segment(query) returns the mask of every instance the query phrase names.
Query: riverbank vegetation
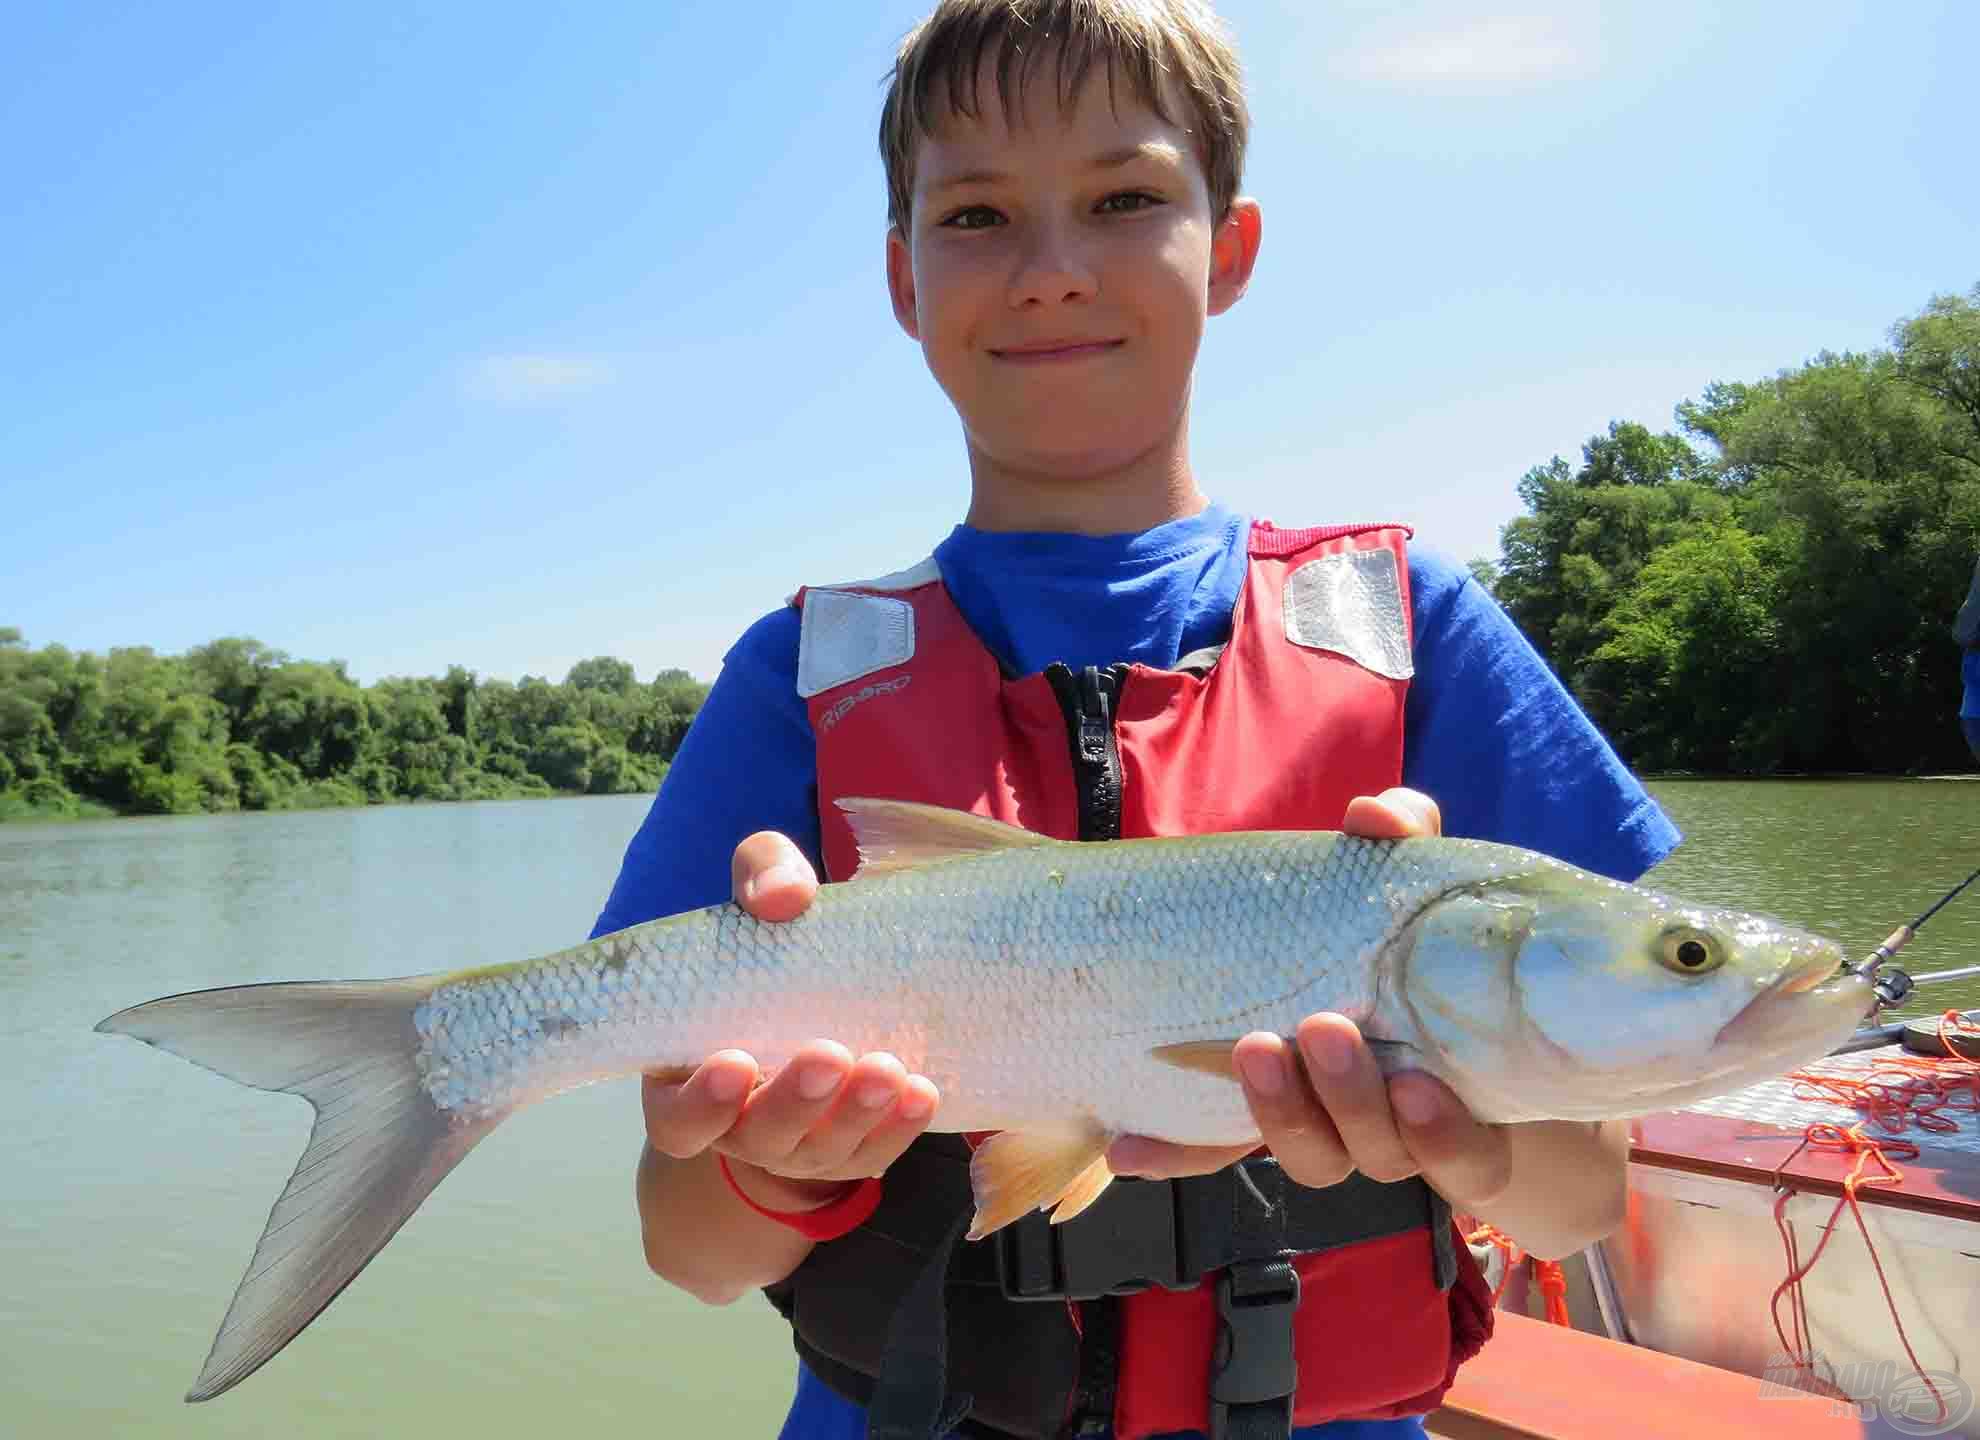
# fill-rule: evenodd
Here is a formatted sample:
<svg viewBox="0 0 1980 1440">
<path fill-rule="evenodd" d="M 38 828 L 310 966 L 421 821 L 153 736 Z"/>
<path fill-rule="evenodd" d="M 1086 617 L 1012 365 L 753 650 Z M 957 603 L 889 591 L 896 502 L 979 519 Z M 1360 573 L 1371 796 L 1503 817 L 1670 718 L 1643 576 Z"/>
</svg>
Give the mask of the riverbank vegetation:
<svg viewBox="0 0 1980 1440">
<path fill-rule="evenodd" d="M 1642 769 L 1718 773 L 1907 772 L 1972 768 L 1958 724 L 1960 654 L 1948 632 L 1980 553 L 1980 286 L 1965 296 L 1941 296 L 1892 329 L 1889 348 L 1858 354 L 1826 354 L 1763 381 L 1713 383 L 1678 409 L 1673 433 L 1619 421 L 1585 444 L 1578 466 L 1557 457 L 1518 483 L 1527 512 L 1504 528 L 1499 563 L 1479 568 L 1512 615 L 1630 762 Z"/>
<path fill-rule="evenodd" d="M 456 666 L 443 678 L 388 679 L 360 687 L 339 662 L 299 661 L 249 638 L 223 638 L 175 657 L 129 647 L 101 656 L 53 645 L 31 650 L 18 630 L 0 627 L 0 820 L 116 813 L 163 814 L 302 808 L 389 802 L 637 792 L 656 789 L 707 689 L 678 669 L 639 684 L 629 663 L 606 657 L 582 661 L 558 685 L 530 676 L 520 682 L 484 681 Z"/>
</svg>

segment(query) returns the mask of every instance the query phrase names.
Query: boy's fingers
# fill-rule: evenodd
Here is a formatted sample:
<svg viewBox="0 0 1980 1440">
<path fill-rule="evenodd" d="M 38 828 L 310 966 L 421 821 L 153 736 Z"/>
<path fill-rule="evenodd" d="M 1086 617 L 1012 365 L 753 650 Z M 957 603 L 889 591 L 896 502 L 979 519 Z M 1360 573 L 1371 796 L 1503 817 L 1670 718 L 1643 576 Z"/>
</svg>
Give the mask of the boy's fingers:
<svg viewBox="0 0 1980 1440">
<path fill-rule="evenodd" d="M 900 1061 L 890 1054 L 876 1053 L 861 1057 L 849 1072 L 832 1109 L 798 1139 L 777 1169 L 786 1174 L 801 1177 L 826 1177 L 836 1175 L 876 1127 L 880 1126 L 899 1104 L 905 1092 L 908 1075 Z"/>
<path fill-rule="evenodd" d="M 1344 1016 L 1324 1013 L 1308 1017 L 1298 1028 L 1297 1043 L 1311 1091 L 1332 1123 L 1355 1169 L 1374 1181 L 1388 1183 L 1416 1174 L 1419 1167 L 1399 1132 L 1382 1075 L 1357 1027 Z"/>
<path fill-rule="evenodd" d="M 744 1052 L 731 1050 L 712 1054 L 684 1084 L 648 1074 L 642 1080 L 642 1103 L 648 1140 L 654 1149 L 678 1159 L 697 1155 L 734 1125 L 759 1074 L 755 1060 Z"/>
<path fill-rule="evenodd" d="M 794 1148 L 821 1119 L 833 1110 L 854 1060 L 845 1047 L 834 1042 L 816 1041 L 803 1046 L 770 1083 L 753 1092 L 734 1126 L 723 1136 L 720 1148 L 730 1155 L 772 1170 L 783 1171 Z"/>
<path fill-rule="evenodd" d="M 1414 1072 L 1396 1075 L 1389 1083 L 1391 1101 L 1402 1135 L 1427 1181 L 1457 1209 L 1470 1210 L 1490 1206 L 1506 1189 L 1512 1174 L 1512 1139 L 1503 1127 L 1485 1124 L 1472 1116 L 1450 1089 L 1430 1075 Z"/>
<path fill-rule="evenodd" d="M 869 1132 L 845 1162 L 843 1174 L 850 1177 L 878 1176 L 895 1162 L 932 1121 L 939 1102 L 939 1093 L 932 1082 L 921 1076 L 907 1076 L 900 1099 L 891 1113 Z"/>
<path fill-rule="evenodd" d="M 1116 1174 L 1152 1179 L 1170 1179 L 1217 1172 L 1235 1163 L 1257 1147 L 1252 1143 L 1231 1147 L 1206 1147 L 1181 1145 L 1144 1136 L 1123 1136 L 1113 1142 L 1106 1153 L 1109 1168 Z"/>
<path fill-rule="evenodd" d="M 1422 792 L 1402 787 L 1393 787 L 1376 796 L 1359 796 L 1350 801 L 1340 827 L 1345 833 L 1368 839 L 1397 839 L 1441 835 L 1441 812 L 1435 801 Z"/>
<path fill-rule="evenodd" d="M 790 921 L 807 908 L 817 893 L 817 878 L 809 861 L 788 838 L 776 832 L 760 831 L 746 838 L 737 848 L 732 858 L 732 889 L 737 902 L 757 919 L 774 922 Z"/>
<path fill-rule="evenodd" d="M 1255 1123 L 1287 1176 L 1306 1186 L 1322 1187 L 1340 1182 L 1354 1169 L 1354 1162 L 1333 1119 L 1303 1079 L 1301 1060 L 1280 1035 L 1259 1031 L 1243 1037 L 1234 1049 L 1234 1058 Z"/>
</svg>

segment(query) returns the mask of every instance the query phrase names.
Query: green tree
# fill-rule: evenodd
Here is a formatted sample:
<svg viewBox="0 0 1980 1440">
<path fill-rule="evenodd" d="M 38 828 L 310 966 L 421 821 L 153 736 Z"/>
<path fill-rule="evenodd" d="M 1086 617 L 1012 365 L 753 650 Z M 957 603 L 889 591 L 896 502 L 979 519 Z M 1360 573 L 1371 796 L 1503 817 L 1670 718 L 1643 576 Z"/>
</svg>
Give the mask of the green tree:
<svg viewBox="0 0 1980 1440">
<path fill-rule="evenodd" d="M 625 742 L 629 752 L 671 762 L 707 695 L 708 687 L 678 668 L 660 671 L 647 689 L 646 701 L 638 710 Z"/>
<path fill-rule="evenodd" d="M 1782 560 L 1783 582 L 1777 596 L 1783 664 L 1774 701 L 1796 719 L 1781 763 L 1797 770 L 1909 770 L 1959 763 L 1957 658 L 1945 637 L 1946 623 L 1971 574 L 1980 516 L 1974 468 L 1946 451 L 1947 410 L 1936 397 L 1903 379 L 1890 353 L 1826 355 L 1764 383 L 1709 386 L 1701 403 L 1680 407 L 1686 425 L 1718 444 L 1747 529 L 1770 536 Z"/>
<path fill-rule="evenodd" d="M 1657 549 L 1600 627 L 1607 637 L 1592 657 L 1591 668 L 1600 692 L 1613 698 L 1608 717 L 1639 764 L 1658 768 L 1764 772 L 1777 766 L 1791 737 L 1792 716 L 1755 700 L 1775 689 L 1781 660 L 1778 614 L 1779 570 L 1765 543 L 1727 520 L 1700 528 Z"/>
<path fill-rule="evenodd" d="M 209 696 L 192 687 L 190 673 L 182 661 L 161 658 L 146 647 L 113 649 L 101 674 L 101 733 L 96 743 L 75 757 L 75 789 L 115 808 L 140 813 L 183 813 L 234 808 L 238 802 L 237 785 L 226 762 L 227 727 L 224 709 Z"/>
<path fill-rule="evenodd" d="M 372 763 L 362 778 L 373 798 L 456 799 L 473 789 L 474 769 L 468 743 L 449 729 L 442 688 L 430 679 L 393 679 L 380 682 L 365 692 L 368 734 L 364 760 Z"/>
<path fill-rule="evenodd" d="M 564 683 L 575 690 L 596 690 L 621 695 L 630 694 L 636 682 L 633 667 L 627 662 L 612 657 L 596 657 L 573 664 Z"/>
<path fill-rule="evenodd" d="M 1695 526 L 1723 517 L 1729 505 L 1706 477 L 1706 464 L 1679 435 L 1654 435 L 1640 425 L 1619 421 L 1583 446 L 1583 464 L 1576 470 L 1559 457 L 1526 473 L 1517 486 L 1528 512 L 1502 530 L 1502 557 L 1493 592 L 1568 684 L 1577 688 L 1602 637 L 1602 620 L 1631 585 L 1654 550 Z"/>
<path fill-rule="evenodd" d="M 292 660 L 268 672 L 242 735 L 262 751 L 286 761 L 307 779 L 326 779 L 356 764 L 365 748 L 370 722 L 364 693 L 348 676 L 341 665 Z"/>
<path fill-rule="evenodd" d="M 0 819 L 109 810 L 158 813 L 581 793 L 620 793 L 653 789 L 707 689 L 682 672 L 664 672 L 651 687 L 637 684 L 630 666 L 606 656 L 584 661 L 558 686 L 538 678 L 481 684 L 473 672 L 455 665 L 443 678 L 394 678 L 360 688 L 339 662 L 297 661 L 252 639 L 228 636 L 171 658 L 140 647 L 114 650 L 105 658 L 52 646 L 30 650 L 17 628 L 0 627 Z"/>
<path fill-rule="evenodd" d="M 594 765 L 604 747 L 602 739 L 588 722 L 552 726 L 543 733 L 531 755 L 531 770 L 553 787 L 565 791 L 588 792 L 591 788 Z"/>
<path fill-rule="evenodd" d="M 450 667 L 442 684 L 443 710 L 449 733 L 459 737 L 472 748 L 476 740 L 476 700 L 477 678 L 474 672 L 457 665 Z"/>
<path fill-rule="evenodd" d="M 1980 288 L 1968 297 L 1941 296 L 1892 330 L 1892 349 L 1864 354 L 1828 354 L 1762 381 L 1714 383 L 1677 409 L 1682 436 L 1619 423 L 1587 443 L 1578 469 L 1558 458 L 1528 472 L 1518 487 L 1527 512 L 1504 528 L 1497 595 L 1628 757 L 1642 764 L 1723 770 L 1909 770 L 1967 763 L 1957 730 L 1958 662 L 1945 633 L 1980 543 Z"/>
<path fill-rule="evenodd" d="M 1965 297 L 1946 295 L 1934 297 L 1920 315 L 1899 324 L 1892 333 L 1894 369 L 1899 380 L 1936 400 L 1947 423 L 1940 447 L 1949 459 L 1980 468 L 1980 284 Z"/>
<path fill-rule="evenodd" d="M 269 674 L 288 662 L 288 656 L 248 637 L 228 637 L 191 649 L 183 658 L 196 684 L 225 708 L 234 733 L 247 732 Z"/>
</svg>

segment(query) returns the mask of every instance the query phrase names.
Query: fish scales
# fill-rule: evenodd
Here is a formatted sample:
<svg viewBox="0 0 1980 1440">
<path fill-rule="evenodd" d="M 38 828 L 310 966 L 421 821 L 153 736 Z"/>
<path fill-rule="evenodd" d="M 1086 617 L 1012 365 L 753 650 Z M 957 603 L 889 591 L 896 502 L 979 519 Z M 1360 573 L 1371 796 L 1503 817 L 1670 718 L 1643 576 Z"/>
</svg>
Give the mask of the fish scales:
<svg viewBox="0 0 1980 1440">
<path fill-rule="evenodd" d="M 740 1047 L 773 1069 L 809 1040 L 829 1036 L 858 1051 L 888 1050 L 942 1090 L 944 1129 L 1006 1128 L 1078 1094 L 1116 1124 L 1161 1114 L 1171 1126 L 1193 1114 L 1206 1126 L 1190 1138 L 1241 1139 L 1246 1114 L 1229 1087 L 1149 1060 L 1156 1046 L 1291 1025 L 1318 1008 L 1366 1020 L 1376 1008 L 1376 951 L 1429 895 L 1498 868 L 1486 852 L 1455 866 L 1462 850 L 1415 856 L 1388 843 L 1286 833 L 1265 837 L 1200 837 L 1137 855 L 1110 845 L 1040 848 L 910 870 L 823 890 L 813 908 L 790 923 L 764 924 L 732 905 L 658 921 L 545 958 L 444 983 L 416 1011 L 423 1083 L 441 1111 L 482 1117 L 609 1074 L 693 1065 L 717 1048 Z"/>
</svg>

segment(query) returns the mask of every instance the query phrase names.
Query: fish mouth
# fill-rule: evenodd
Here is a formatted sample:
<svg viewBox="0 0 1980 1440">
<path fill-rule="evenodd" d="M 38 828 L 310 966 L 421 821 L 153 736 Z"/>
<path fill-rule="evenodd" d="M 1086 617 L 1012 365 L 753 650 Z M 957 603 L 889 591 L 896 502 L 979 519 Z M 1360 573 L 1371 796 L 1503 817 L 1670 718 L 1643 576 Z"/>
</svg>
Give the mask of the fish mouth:
<svg viewBox="0 0 1980 1440">
<path fill-rule="evenodd" d="M 1829 1033 L 1846 1014 L 1852 1030 L 1875 998 L 1870 986 L 1859 974 L 1838 974 L 1844 960 L 1840 948 L 1825 944 L 1796 955 L 1716 1033 L 1713 1048 L 1730 1047 L 1764 1050 L 1791 1048 Z"/>
<path fill-rule="evenodd" d="M 1796 994 L 1812 990 L 1835 974 L 1842 964 L 1843 957 L 1840 951 L 1824 949 L 1815 952 L 1786 967 L 1769 988 L 1769 993 Z"/>
</svg>

